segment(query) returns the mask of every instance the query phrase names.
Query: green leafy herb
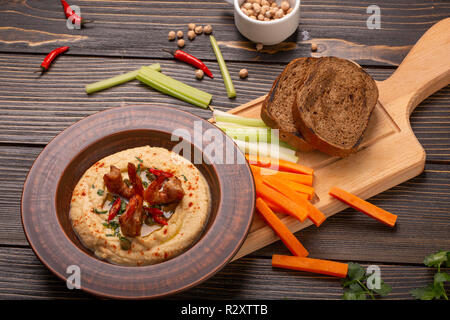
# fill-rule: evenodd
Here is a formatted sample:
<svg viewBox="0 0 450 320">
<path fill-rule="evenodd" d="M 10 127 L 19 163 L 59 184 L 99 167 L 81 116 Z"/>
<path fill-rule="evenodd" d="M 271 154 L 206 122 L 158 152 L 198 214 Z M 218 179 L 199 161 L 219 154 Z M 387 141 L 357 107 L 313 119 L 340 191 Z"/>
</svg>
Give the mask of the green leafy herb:
<svg viewBox="0 0 450 320">
<path fill-rule="evenodd" d="M 93 211 L 94 213 L 99 214 L 106 214 L 108 211 L 107 210 L 103 211 L 99 210 L 96 208 L 94 208 Z"/>
<path fill-rule="evenodd" d="M 142 181 L 142 183 L 145 189 L 146 188 L 148 187 L 148 183 L 146 181 Z"/>
<path fill-rule="evenodd" d="M 416 299 L 425 300 L 440 299 L 449 300 L 445 288 L 445 283 L 450 281 L 450 274 L 441 271 L 441 266 L 450 267 L 450 251 L 445 251 L 441 250 L 426 257 L 423 262 L 427 267 L 437 268 L 437 272 L 435 273 L 433 282 L 424 287 L 414 289 L 410 291 L 411 295 Z"/>
<path fill-rule="evenodd" d="M 104 194 L 104 190 L 98 189 L 97 193 L 100 197 L 101 196 Z"/>
<path fill-rule="evenodd" d="M 94 183 L 93 185 L 92 183 L 92 189 L 96 188 L 95 187 Z"/>
<path fill-rule="evenodd" d="M 392 290 L 391 286 L 380 279 L 380 287 L 378 288 L 369 289 L 366 281 L 370 279 L 371 274 L 367 274 L 366 270 L 359 264 L 350 262 L 348 265 L 348 270 L 347 277 L 340 282 L 345 291 L 342 298 L 345 300 L 363 300 L 367 299 L 367 294 L 371 299 L 375 299 L 375 295 L 378 295 L 382 297 L 387 296 Z"/>
<path fill-rule="evenodd" d="M 143 163 L 143 160 L 136 156 L 135 158 L 141 163 Z"/>
<path fill-rule="evenodd" d="M 188 181 L 187 177 L 183 174 L 181 175 L 184 179 L 184 181 Z"/>
</svg>

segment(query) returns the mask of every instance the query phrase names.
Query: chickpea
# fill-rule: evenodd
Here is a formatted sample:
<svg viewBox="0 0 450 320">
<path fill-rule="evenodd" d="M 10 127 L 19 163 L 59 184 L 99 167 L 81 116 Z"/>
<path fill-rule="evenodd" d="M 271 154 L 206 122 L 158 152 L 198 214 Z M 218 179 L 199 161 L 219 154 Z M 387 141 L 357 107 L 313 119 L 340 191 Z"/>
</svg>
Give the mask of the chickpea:
<svg viewBox="0 0 450 320">
<path fill-rule="evenodd" d="M 251 19 L 257 20 L 256 16 L 252 15 L 248 17 Z"/>
<path fill-rule="evenodd" d="M 194 30 L 196 26 L 196 24 L 194 23 L 189 23 L 188 26 L 188 30 Z"/>
<path fill-rule="evenodd" d="M 289 8 L 287 12 L 285 13 L 287 14 L 291 13 L 293 10 L 293 8 Z"/>
<path fill-rule="evenodd" d="M 261 4 L 261 0 L 254 0 L 254 4 L 255 3 L 260 5 Z"/>
<path fill-rule="evenodd" d="M 185 41 L 183 39 L 179 39 L 177 42 L 178 47 L 182 48 L 183 47 L 185 46 Z"/>
<path fill-rule="evenodd" d="M 282 10 L 286 12 L 290 7 L 290 5 L 288 1 L 282 1 L 280 6 Z"/>
<path fill-rule="evenodd" d="M 278 8 L 277 3 L 276 2 L 272 2 L 271 5 L 272 8 Z"/>
<path fill-rule="evenodd" d="M 269 11 L 270 7 L 266 5 L 265 5 L 261 7 L 261 11 L 260 13 L 264 15 L 265 15 L 266 12 Z"/>
<path fill-rule="evenodd" d="M 253 9 L 248 9 L 247 12 L 247 16 L 251 16 L 256 14 L 255 13 Z"/>
<path fill-rule="evenodd" d="M 171 41 L 175 40 L 176 36 L 176 35 L 175 31 L 170 31 L 168 34 L 168 40 Z"/>
<path fill-rule="evenodd" d="M 311 43 L 311 51 L 315 52 L 316 50 L 317 52 L 318 46 L 316 43 Z"/>
<path fill-rule="evenodd" d="M 243 79 L 248 77 L 248 70 L 246 69 L 241 69 L 239 72 L 239 76 L 242 80 Z"/>
<path fill-rule="evenodd" d="M 256 43 L 256 49 L 257 51 L 261 51 L 263 48 L 263 44 L 262 43 L 258 43 L 257 45 Z"/>
<path fill-rule="evenodd" d="M 194 31 L 193 30 L 189 30 L 187 34 L 189 40 L 191 40 L 191 41 L 195 39 L 196 37 L 196 35 Z"/>
<path fill-rule="evenodd" d="M 183 38 L 184 34 L 183 31 L 179 30 L 178 32 L 177 30 L 177 37 L 179 38 Z"/>
<path fill-rule="evenodd" d="M 206 25 L 204 28 L 204 33 L 208 35 L 212 33 L 213 30 L 211 25 Z"/>
<path fill-rule="evenodd" d="M 270 5 L 269 1 L 265 0 L 262 0 L 261 3 L 262 6 L 270 6 Z"/>
<path fill-rule="evenodd" d="M 270 20 L 271 16 L 272 18 L 272 13 L 270 10 L 265 13 L 265 17 Z"/>
<path fill-rule="evenodd" d="M 197 26 L 194 30 L 197 35 L 199 35 L 203 33 L 203 27 L 201 26 Z"/>
<path fill-rule="evenodd" d="M 246 2 L 243 6 L 246 10 L 247 8 L 247 10 L 252 8 L 253 7 L 252 3 Z"/>
<path fill-rule="evenodd" d="M 265 17 L 263 14 L 259 14 L 257 18 L 258 20 L 263 21 Z"/>
<path fill-rule="evenodd" d="M 256 14 L 259 14 L 261 10 L 261 6 L 257 3 L 254 3 L 253 5 L 253 9 Z"/>
<path fill-rule="evenodd" d="M 264 21 L 270 21 L 271 19 L 266 17 L 265 16 Z"/>
<path fill-rule="evenodd" d="M 198 69 L 195 71 L 195 75 L 198 80 L 199 80 L 203 79 L 204 75 L 204 72 L 202 70 Z"/>
<path fill-rule="evenodd" d="M 278 9 L 275 14 L 275 19 L 279 19 L 283 17 L 284 15 L 284 11 L 282 9 Z"/>
</svg>

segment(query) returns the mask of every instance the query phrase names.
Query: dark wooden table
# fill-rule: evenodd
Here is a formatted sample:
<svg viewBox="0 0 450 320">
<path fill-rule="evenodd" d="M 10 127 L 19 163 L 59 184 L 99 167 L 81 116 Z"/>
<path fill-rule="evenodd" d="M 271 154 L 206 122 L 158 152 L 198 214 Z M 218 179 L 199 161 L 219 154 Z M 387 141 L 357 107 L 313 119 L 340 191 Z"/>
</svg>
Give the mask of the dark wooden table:
<svg viewBox="0 0 450 320">
<path fill-rule="evenodd" d="M 59 1 L 0 1 L 0 299 L 93 298 L 79 290 L 71 291 L 37 259 L 24 236 L 20 220 L 20 201 L 23 182 L 35 158 L 52 138 L 73 123 L 100 110 L 134 104 L 174 106 L 208 119 L 212 112 L 199 109 L 156 92 L 136 82 L 130 83 L 90 96 L 83 93 L 86 84 L 157 62 L 161 64 L 164 73 L 213 94 L 213 105 L 219 110 L 227 110 L 265 94 L 280 71 L 293 58 L 311 55 L 310 42 L 316 42 L 320 46 L 316 55 L 333 55 L 356 60 L 377 80 L 385 79 L 393 72 L 412 46 L 432 24 L 450 15 L 449 1 L 400 0 L 396 1 L 380 0 L 376 3 L 381 9 L 381 29 L 369 30 L 366 26 L 366 9 L 374 1 L 303 0 L 301 6 L 301 21 L 297 32 L 280 45 L 256 53 L 255 46 L 239 34 L 234 25 L 232 7 L 224 1 L 179 0 L 175 1 L 68 1 L 81 7 L 82 14 L 95 22 L 80 30 L 67 30 Z M 390 299 L 410 299 L 409 290 L 432 281 L 433 272 L 421 264 L 424 256 L 440 249 L 450 250 L 450 87 L 447 86 L 424 101 L 411 115 L 411 126 L 428 154 L 424 173 L 371 199 L 373 203 L 399 215 L 398 227 L 392 230 L 350 209 L 331 217 L 319 229 L 312 227 L 296 233 L 313 257 L 380 265 L 383 279 L 394 287 Z M 172 298 L 263 299 L 340 299 L 343 293 L 339 281 L 330 277 L 271 268 L 271 256 L 275 253 L 288 254 L 287 248 L 280 241 L 231 263 L 203 284 Z M 229 101 L 220 77 L 197 81 L 190 66 L 172 60 L 161 48 L 174 49 L 176 44 L 166 41 L 169 30 L 186 30 L 189 22 L 212 25 L 236 86 L 237 98 Z M 201 35 L 193 42 L 187 41 L 186 50 L 207 62 L 216 76 L 220 73 L 207 37 Z M 39 78 L 34 72 L 49 51 L 63 45 L 70 45 L 70 52 L 59 58 L 48 73 Z M 249 79 L 239 80 L 238 71 L 242 68 L 249 69 Z M 306 31 L 311 39 L 305 40 Z"/>
</svg>

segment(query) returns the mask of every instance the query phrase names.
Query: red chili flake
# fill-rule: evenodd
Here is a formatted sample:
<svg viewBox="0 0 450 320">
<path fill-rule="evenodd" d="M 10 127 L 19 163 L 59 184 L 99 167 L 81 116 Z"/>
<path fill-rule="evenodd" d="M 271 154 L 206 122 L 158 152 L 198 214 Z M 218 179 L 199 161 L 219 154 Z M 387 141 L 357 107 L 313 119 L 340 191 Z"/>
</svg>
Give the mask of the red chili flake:
<svg viewBox="0 0 450 320">
<path fill-rule="evenodd" d="M 84 196 L 86 196 L 86 194 L 84 190 L 81 195 Z"/>
<path fill-rule="evenodd" d="M 165 229 L 163 233 L 166 234 L 167 234 L 167 231 L 169 230 Z"/>
<path fill-rule="evenodd" d="M 192 207 L 193 203 L 191 202 L 189 202 L 188 206 L 191 207 Z"/>
<path fill-rule="evenodd" d="M 164 254 L 164 258 L 167 259 L 169 255 L 166 251 Z"/>
</svg>

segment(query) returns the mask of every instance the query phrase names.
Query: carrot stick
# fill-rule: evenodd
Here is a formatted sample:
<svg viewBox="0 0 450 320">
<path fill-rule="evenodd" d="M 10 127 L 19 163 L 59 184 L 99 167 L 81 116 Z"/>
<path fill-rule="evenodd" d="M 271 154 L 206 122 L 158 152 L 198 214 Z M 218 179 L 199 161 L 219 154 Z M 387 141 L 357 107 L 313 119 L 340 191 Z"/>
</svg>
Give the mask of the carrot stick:
<svg viewBox="0 0 450 320">
<path fill-rule="evenodd" d="M 353 208 L 379 221 L 389 226 L 394 227 L 397 219 L 397 216 L 378 207 L 348 192 L 337 187 L 332 187 L 329 192 L 330 195 L 338 199 Z"/>
<path fill-rule="evenodd" d="M 257 198 L 256 203 L 256 207 L 258 211 L 266 222 L 274 231 L 280 238 L 293 255 L 305 257 L 308 255 L 308 251 L 304 247 L 293 234 L 279 218 L 272 211 L 262 198 Z"/>
<path fill-rule="evenodd" d="M 268 157 L 263 156 L 251 155 L 246 154 L 246 157 L 249 163 L 261 167 L 278 167 L 278 170 L 283 171 L 313 175 L 314 170 L 308 167 L 292 162 L 280 159 L 276 159 Z"/>
<path fill-rule="evenodd" d="M 294 182 L 307 185 L 308 186 L 312 186 L 313 180 L 313 176 L 311 175 L 301 174 L 297 173 L 287 172 L 278 171 L 266 168 L 259 167 L 257 166 L 251 165 L 251 167 L 252 171 L 256 171 L 257 172 L 262 176 L 276 176 L 281 179 L 283 179 Z"/>
<path fill-rule="evenodd" d="M 275 267 L 290 269 L 323 274 L 344 278 L 347 276 L 348 270 L 348 264 L 326 260 L 315 259 L 303 257 L 294 256 L 280 255 L 274 254 L 272 258 L 272 266 Z"/>
<path fill-rule="evenodd" d="M 261 176 L 264 183 L 278 191 L 284 195 L 288 198 L 296 203 L 300 206 L 306 208 L 308 214 L 308 218 L 318 227 L 325 221 L 326 217 L 322 212 L 315 207 L 307 200 L 302 197 L 299 197 L 299 193 L 296 192 L 291 188 L 284 183 L 284 181 L 278 179 L 274 176 Z"/>
<path fill-rule="evenodd" d="M 256 189 L 257 196 L 261 197 L 265 199 L 269 199 L 283 210 L 283 212 L 296 218 L 302 222 L 306 219 L 307 215 L 307 210 L 303 207 L 299 206 L 297 203 L 292 201 L 281 193 L 269 187 L 263 183 L 261 176 L 254 174 L 255 185 Z"/>
<path fill-rule="evenodd" d="M 283 181 L 285 184 L 293 189 L 298 193 L 307 195 L 307 199 L 310 200 L 313 198 L 314 194 L 314 188 L 303 184 L 295 183 L 296 182 L 285 180 L 287 181 Z"/>
</svg>

